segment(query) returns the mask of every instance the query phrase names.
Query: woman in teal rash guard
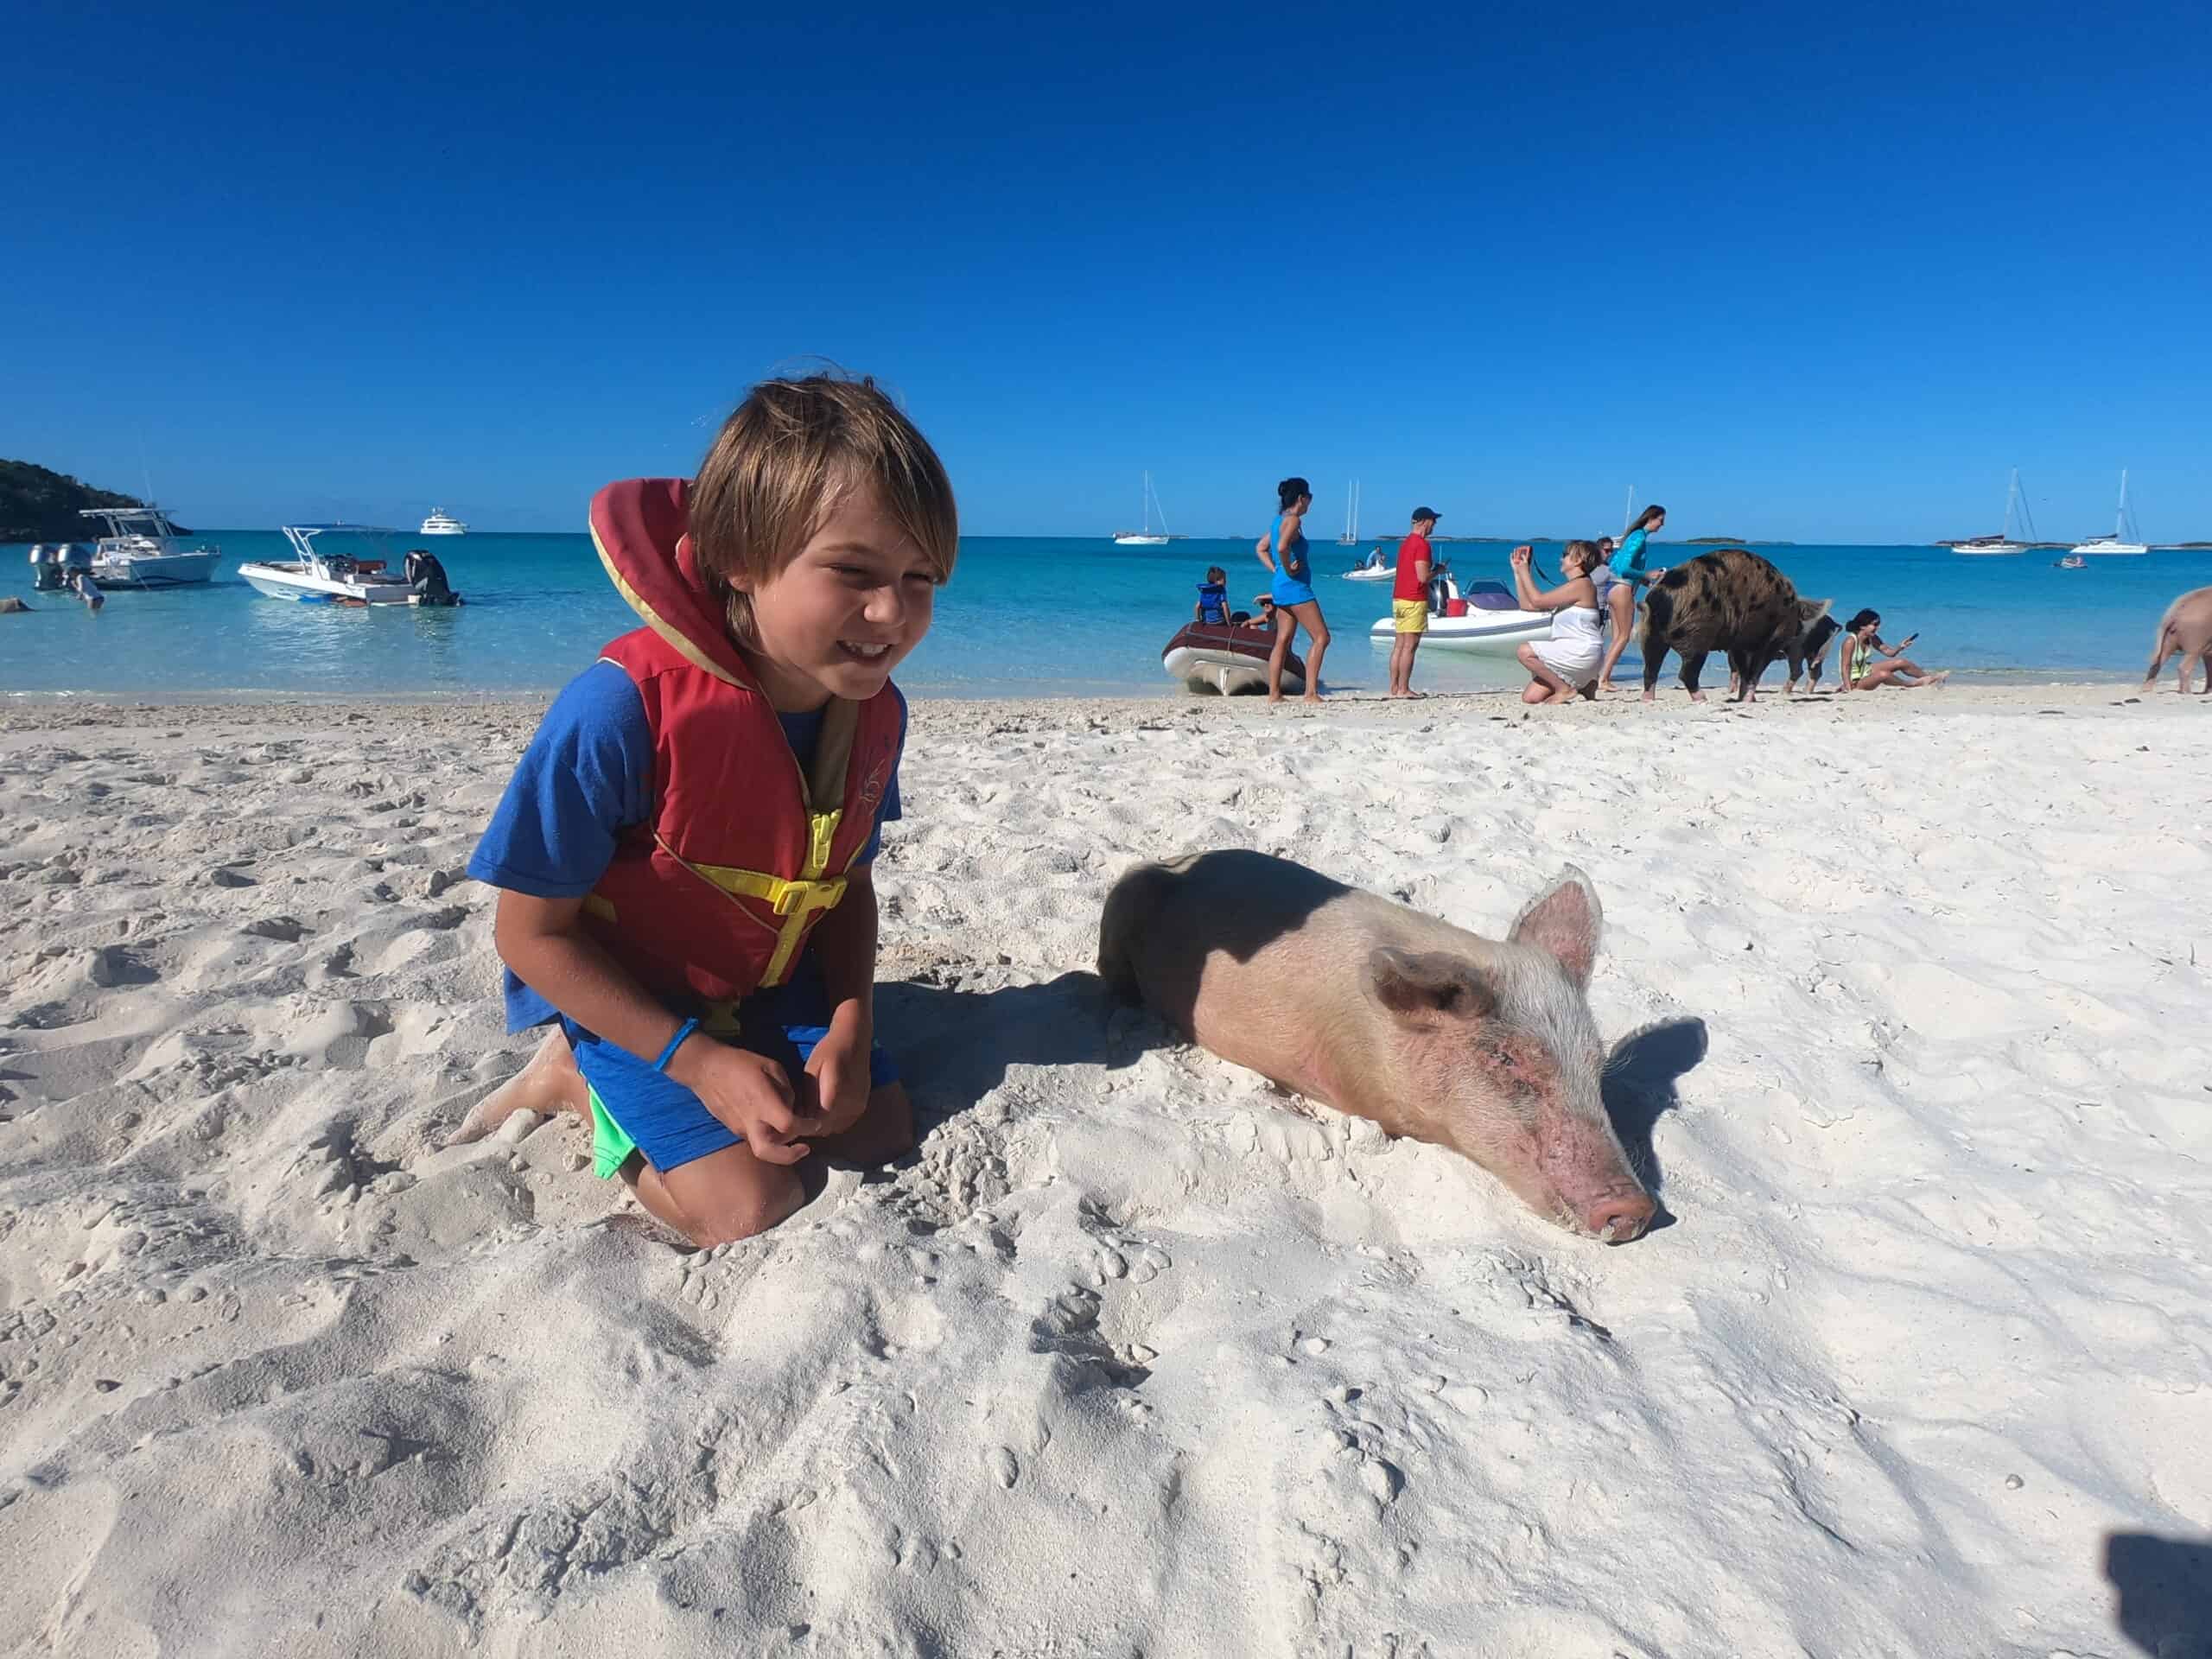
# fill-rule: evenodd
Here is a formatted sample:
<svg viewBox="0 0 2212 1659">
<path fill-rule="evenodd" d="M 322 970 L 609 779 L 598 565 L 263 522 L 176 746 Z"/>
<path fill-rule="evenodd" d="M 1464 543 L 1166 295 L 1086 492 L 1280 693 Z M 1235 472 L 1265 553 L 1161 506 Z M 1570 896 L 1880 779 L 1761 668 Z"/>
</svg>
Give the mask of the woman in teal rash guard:
<svg viewBox="0 0 2212 1659">
<path fill-rule="evenodd" d="M 1612 690 L 1612 673 L 1628 643 L 1635 621 L 1637 588 L 1665 574 L 1665 567 L 1645 568 L 1647 537 L 1664 526 L 1666 509 L 1656 505 L 1647 507 L 1630 525 L 1607 563 L 1612 580 L 1601 594 L 1611 620 L 1611 636 L 1597 677 L 1600 691 Z"/>
</svg>

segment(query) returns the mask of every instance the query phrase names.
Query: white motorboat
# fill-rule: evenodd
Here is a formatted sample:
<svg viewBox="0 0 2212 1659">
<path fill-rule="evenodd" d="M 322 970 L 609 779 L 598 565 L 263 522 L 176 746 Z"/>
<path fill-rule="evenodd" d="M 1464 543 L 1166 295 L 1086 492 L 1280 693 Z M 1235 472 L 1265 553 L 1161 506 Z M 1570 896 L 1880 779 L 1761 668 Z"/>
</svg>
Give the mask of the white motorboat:
<svg viewBox="0 0 2212 1659">
<path fill-rule="evenodd" d="M 211 581 L 220 549 L 210 544 L 188 545 L 182 534 L 161 508 L 151 506 L 80 509 L 81 516 L 101 520 L 106 531 L 93 544 L 91 575 L 102 588 L 156 588 L 205 583 Z"/>
<path fill-rule="evenodd" d="M 1165 524 L 1164 510 L 1160 512 L 1160 527 L 1156 531 L 1153 528 L 1154 510 L 1159 505 L 1147 470 L 1143 475 L 1143 529 L 1137 531 L 1118 531 L 1111 537 L 1116 545 L 1165 545 L 1172 539 Z"/>
<path fill-rule="evenodd" d="M 240 565 L 238 574 L 257 592 L 270 597 L 302 602 L 361 606 L 454 605 L 461 602 L 452 592 L 418 594 L 402 572 L 391 570 L 387 556 L 366 556 L 366 550 L 383 549 L 383 539 L 397 532 L 378 527 L 342 524 L 283 526 L 282 532 L 298 556 L 291 561 L 250 562 Z"/>
<path fill-rule="evenodd" d="M 1163 652 L 1162 664 L 1168 675 L 1192 690 L 1227 696 L 1265 691 L 1268 665 L 1274 641 L 1273 628 L 1248 623 L 1230 625 L 1191 624 L 1178 631 Z M 1294 651 L 1286 654 L 1281 683 L 1286 693 L 1302 694 L 1305 685 L 1305 664 Z"/>
<path fill-rule="evenodd" d="M 434 508 L 419 526 L 418 533 L 426 536 L 459 536 L 467 533 L 468 527 L 466 523 L 445 512 L 442 508 Z"/>
<path fill-rule="evenodd" d="M 2012 471 L 2002 532 L 1997 536 L 1970 538 L 1953 543 L 1953 552 L 1967 556 L 1993 556 L 2013 555 L 2029 551 L 2037 534 L 2020 486 L 2018 468 Z M 2015 518 L 2024 526 L 2029 540 L 2023 542 L 2014 538 Z"/>
<path fill-rule="evenodd" d="M 1513 594 L 1498 582 L 1475 582 L 1462 594 L 1453 578 L 1445 577 L 1449 601 L 1464 601 L 1462 614 L 1431 615 L 1422 646 L 1510 656 L 1524 642 L 1549 639 L 1552 630 L 1552 613 L 1522 610 Z M 1379 645 L 1395 639 L 1395 619 L 1386 615 L 1371 626 L 1370 641 Z"/>
<path fill-rule="evenodd" d="M 1368 582 L 1394 580 L 1395 574 L 1395 564 L 1382 547 L 1377 547 L 1368 556 L 1366 561 L 1351 570 L 1341 574 L 1344 580 Z"/>
<path fill-rule="evenodd" d="M 2073 553 L 2083 556 L 2138 556 L 2148 554 L 2148 546 L 2141 542 L 2132 522 L 2127 504 L 2127 472 L 2122 469 L 2120 499 L 2114 531 L 2110 536 L 2096 537 L 2075 546 Z"/>
</svg>

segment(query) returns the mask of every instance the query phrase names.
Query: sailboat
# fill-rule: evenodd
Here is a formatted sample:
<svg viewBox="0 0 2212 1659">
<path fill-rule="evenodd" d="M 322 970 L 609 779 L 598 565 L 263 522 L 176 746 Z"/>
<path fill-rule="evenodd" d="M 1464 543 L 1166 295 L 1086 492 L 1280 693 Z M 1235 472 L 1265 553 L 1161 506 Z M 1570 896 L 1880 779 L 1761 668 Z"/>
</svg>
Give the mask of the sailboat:
<svg viewBox="0 0 2212 1659">
<path fill-rule="evenodd" d="M 2029 550 L 2031 542 L 2016 541 L 2013 536 L 2016 517 L 2031 540 L 2037 536 L 2020 483 L 2018 467 L 2012 471 L 2002 532 L 1999 536 L 1972 538 L 1955 543 L 1952 550 L 1959 554 L 1986 556 L 2018 554 Z"/>
<path fill-rule="evenodd" d="M 1358 546 L 1360 543 L 1360 480 L 1355 477 L 1351 483 L 1351 491 L 1344 496 L 1344 533 L 1336 538 L 1336 546 Z"/>
<path fill-rule="evenodd" d="M 2076 545 L 2072 550 L 2075 555 L 2134 556 L 2148 554 L 2148 546 L 2134 537 L 2137 534 L 2131 521 L 2127 503 L 2127 472 L 2123 468 L 2115 529 L 2110 536 L 2098 537 Z"/>
<path fill-rule="evenodd" d="M 1152 528 L 1154 512 L 1158 504 L 1150 480 L 1150 475 L 1147 470 L 1143 475 L 1143 528 L 1139 531 L 1118 531 L 1111 537 L 1116 545 L 1165 545 L 1171 539 L 1165 526 L 1164 510 L 1160 512 L 1160 524 L 1157 532 Z"/>
</svg>

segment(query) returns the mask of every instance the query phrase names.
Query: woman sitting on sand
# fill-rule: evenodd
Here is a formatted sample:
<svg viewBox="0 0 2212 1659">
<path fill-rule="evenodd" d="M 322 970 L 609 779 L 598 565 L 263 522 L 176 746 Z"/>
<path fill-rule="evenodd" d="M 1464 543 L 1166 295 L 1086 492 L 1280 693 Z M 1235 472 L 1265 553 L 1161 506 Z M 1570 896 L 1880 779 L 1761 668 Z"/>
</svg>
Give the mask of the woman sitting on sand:
<svg viewBox="0 0 2212 1659">
<path fill-rule="evenodd" d="M 1861 609 L 1846 626 L 1841 664 L 1844 691 L 1869 691 L 1887 684 L 1908 690 L 1942 684 L 1948 677 L 1948 671 L 1931 673 L 1903 656 L 1904 650 L 1917 635 L 1910 635 L 1896 647 L 1886 645 L 1878 637 L 1879 614 L 1871 609 Z M 1877 663 L 1872 660 L 1876 653 L 1891 660 Z"/>
<path fill-rule="evenodd" d="M 1555 588 L 1539 592 L 1531 575 L 1532 549 L 1525 544 L 1513 550 L 1510 557 L 1517 601 L 1522 609 L 1553 613 L 1551 638 L 1520 645 L 1516 656 L 1532 675 L 1531 683 L 1523 692 L 1523 703 L 1569 702 L 1577 693 L 1594 698 L 1598 671 L 1604 648 L 1599 612 L 1591 572 L 1598 562 L 1597 549 L 1588 541 L 1567 543 L 1561 562 L 1563 581 Z"/>
</svg>

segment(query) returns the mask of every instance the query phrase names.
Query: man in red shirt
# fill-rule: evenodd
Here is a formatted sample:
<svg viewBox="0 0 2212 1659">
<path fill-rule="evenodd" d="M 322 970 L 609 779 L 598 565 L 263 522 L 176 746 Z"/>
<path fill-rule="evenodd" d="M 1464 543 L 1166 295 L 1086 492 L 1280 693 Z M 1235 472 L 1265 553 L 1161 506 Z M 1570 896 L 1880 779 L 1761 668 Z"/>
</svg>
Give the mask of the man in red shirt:
<svg viewBox="0 0 2212 1659">
<path fill-rule="evenodd" d="M 1415 697 L 1409 683 L 1414 661 L 1429 619 L 1427 585 L 1433 568 L 1429 537 L 1440 515 L 1425 505 L 1414 510 L 1410 533 L 1403 539 L 1398 553 L 1392 605 L 1395 634 L 1390 665 L 1390 696 L 1396 699 Z"/>
</svg>

